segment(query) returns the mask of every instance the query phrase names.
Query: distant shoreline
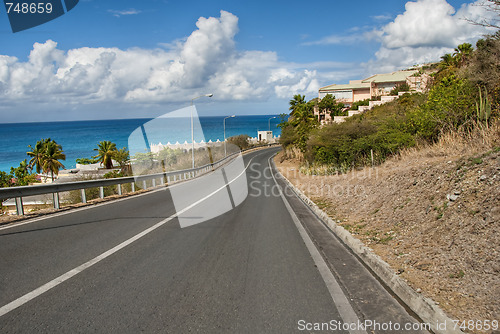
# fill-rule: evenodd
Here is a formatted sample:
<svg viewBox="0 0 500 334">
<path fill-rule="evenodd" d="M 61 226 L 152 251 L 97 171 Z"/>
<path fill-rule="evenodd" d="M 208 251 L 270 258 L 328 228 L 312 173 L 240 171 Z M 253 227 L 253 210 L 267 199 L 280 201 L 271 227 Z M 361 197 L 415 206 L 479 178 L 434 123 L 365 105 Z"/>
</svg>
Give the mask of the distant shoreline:
<svg viewBox="0 0 500 334">
<path fill-rule="evenodd" d="M 69 120 L 52 120 L 42 121 L 10 122 L 0 122 L 0 126 L 5 125 L 33 124 L 61 123 L 86 122 L 90 122 L 113 121 L 136 120 L 151 120 L 159 116 L 153 117 L 142 117 L 126 118 L 104 119 L 91 119 Z M 237 115 L 237 117 L 273 117 L 275 116 L 279 118 L 280 114 L 269 114 L 271 115 L 263 114 L 254 114 L 250 115 Z M 202 118 L 218 118 L 225 117 L 225 115 L 204 115 L 198 117 Z"/>
<path fill-rule="evenodd" d="M 135 129 L 153 118 L 134 118 L 132 119 L 88 120 L 46 122 L 0 123 L 0 170 L 9 173 L 11 167 L 18 167 L 20 162 L 29 157 L 25 154 L 29 150 L 28 145 L 35 145 L 37 141 L 43 138 L 51 138 L 61 145 L 66 156 L 66 160 L 62 162 L 67 170 L 75 169 L 77 158 L 88 158 L 96 154 L 94 150 L 100 141 L 107 140 L 114 142 L 118 148 L 128 147 L 128 137 Z M 241 134 L 247 134 L 251 137 L 257 137 L 257 130 L 267 130 L 269 125 L 269 117 L 279 117 L 270 121 L 274 135 L 278 135 L 282 132 L 276 126 L 280 117 L 273 115 L 241 115 L 226 121 L 226 138 Z M 200 121 L 203 127 L 204 141 L 223 141 L 223 116 L 201 116 Z M 190 133 L 183 137 L 176 133 L 176 128 L 166 129 L 166 133 L 171 133 L 173 137 L 170 143 L 190 141 Z M 151 143 L 158 144 L 159 140 L 150 139 Z M 201 138 L 195 138 L 196 143 Z M 160 141 L 165 144 L 169 141 Z"/>
</svg>

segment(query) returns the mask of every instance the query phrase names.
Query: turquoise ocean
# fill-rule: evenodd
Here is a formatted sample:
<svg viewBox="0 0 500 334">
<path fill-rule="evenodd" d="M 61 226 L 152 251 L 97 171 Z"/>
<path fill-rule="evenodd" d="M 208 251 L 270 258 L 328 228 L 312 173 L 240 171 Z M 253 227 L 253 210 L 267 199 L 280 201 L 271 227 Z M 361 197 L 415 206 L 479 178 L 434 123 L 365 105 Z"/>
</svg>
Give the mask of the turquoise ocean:
<svg viewBox="0 0 500 334">
<path fill-rule="evenodd" d="M 62 161 L 66 169 L 75 168 L 76 164 L 75 160 L 79 158 L 89 158 L 97 153 L 93 150 L 100 141 L 107 140 L 116 143 L 117 148 L 128 147 L 128 138 L 134 130 L 150 121 L 152 119 L 120 119 L 118 120 L 101 120 L 28 123 L 18 123 L 0 124 L 0 171 L 9 172 L 11 167 L 17 167 L 22 160 L 29 159 L 26 153 L 29 149 L 28 145 L 34 146 L 39 139 L 46 138 L 51 138 L 61 145 L 66 156 L 66 160 Z M 250 116 L 242 116 L 226 119 L 226 138 L 244 133 L 252 137 L 257 137 L 257 131 L 264 131 L 269 129 L 269 119 L 277 115 L 254 115 Z M 199 118 L 204 137 L 200 139 L 200 132 L 196 132 L 195 139 L 198 143 L 201 139 L 208 141 L 222 141 L 224 137 L 223 123 L 224 117 L 212 116 Z M 175 122 L 164 122 L 162 143 L 191 142 L 190 131 L 179 131 L 178 126 Z M 280 129 L 276 126 L 279 122 L 279 117 L 271 120 L 271 129 L 276 137 L 280 133 Z M 155 139 L 151 137 L 151 142 L 156 144 Z"/>
</svg>

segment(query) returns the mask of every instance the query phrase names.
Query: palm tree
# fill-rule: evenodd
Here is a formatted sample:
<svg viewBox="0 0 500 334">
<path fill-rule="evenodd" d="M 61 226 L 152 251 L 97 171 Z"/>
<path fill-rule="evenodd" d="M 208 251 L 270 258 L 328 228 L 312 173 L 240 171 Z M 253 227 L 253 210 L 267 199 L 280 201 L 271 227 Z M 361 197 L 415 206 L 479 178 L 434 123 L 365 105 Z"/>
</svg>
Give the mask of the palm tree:
<svg viewBox="0 0 500 334">
<path fill-rule="evenodd" d="M 109 141 L 102 141 L 98 144 L 98 148 L 93 150 L 98 152 L 98 154 L 94 157 L 92 158 L 97 159 L 98 159 L 102 166 L 103 164 L 107 170 L 113 168 L 113 165 L 112 160 L 114 156 L 114 155 L 117 151 L 116 144 Z"/>
<path fill-rule="evenodd" d="M 11 167 L 10 173 L 13 177 L 14 180 L 15 178 L 15 185 L 18 186 L 23 186 L 28 184 L 29 180 L 26 180 L 27 176 L 29 176 L 30 175 L 29 170 L 29 166 L 26 159 L 22 161 L 21 161 L 19 165 L 19 167 L 13 168 L 15 167 Z"/>
<path fill-rule="evenodd" d="M 313 105 L 311 104 L 304 104 L 296 108 L 294 116 L 292 118 L 290 123 L 295 127 L 301 125 L 305 126 L 312 125 L 316 123 L 317 123 L 317 119 L 314 114 L 313 109 Z"/>
<path fill-rule="evenodd" d="M 19 166 L 18 169 L 20 173 L 24 175 L 28 175 L 29 173 L 28 168 L 29 170 L 29 166 L 26 159 L 22 161 L 21 161 Z"/>
<path fill-rule="evenodd" d="M 125 148 L 127 147 L 123 147 L 122 149 L 116 151 L 113 155 L 113 159 L 120 165 L 122 173 L 124 173 L 126 168 L 126 165 L 129 163 L 130 159 L 129 151 Z"/>
<path fill-rule="evenodd" d="M 473 52 L 473 48 L 471 44 L 469 43 L 464 43 L 459 45 L 453 50 L 455 50 L 454 57 L 456 59 L 456 63 L 460 66 L 459 67 L 463 66 Z"/>
<path fill-rule="evenodd" d="M 37 141 L 37 142 L 34 148 L 30 145 L 28 147 L 32 150 L 28 152 L 26 152 L 29 157 L 31 157 L 30 161 L 29 162 L 29 169 L 33 169 L 34 166 L 36 170 L 36 173 L 40 173 L 42 169 L 43 160 L 43 156 L 45 149 L 45 143 L 42 141 Z"/>
<path fill-rule="evenodd" d="M 289 122 L 293 127 L 294 131 L 297 136 L 295 143 L 304 153 L 306 148 L 309 137 L 311 130 L 319 125 L 318 119 L 314 114 L 313 110 L 314 104 L 305 103 L 297 107 L 294 114 L 291 118 Z"/>
<path fill-rule="evenodd" d="M 32 150 L 26 153 L 31 158 L 28 165 L 28 166 L 32 171 L 35 166 L 36 173 L 40 173 L 43 169 L 42 165 L 43 165 L 44 154 L 45 154 L 47 144 L 52 143 L 57 146 L 57 148 L 62 152 L 62 146 L 58 144 L 53 140 L 49 138 L 38 140 L 34 148 L 30 145 L 27 146 Z"/>
<path fill-rule="evenodd" d="M 59 169 L 64 168 L 64 165 L 58 160 L 65 160 L 66 158 L 65 154 L 61 151 L 61 146 L 54 141 L 50 141 L 45 144 L 45 151 L 43 157 L 42 169 L 46 173 L 50 172 L 52 180 L 54 180 L 54 174 L 58 176 Z"/>
<path fill-rule="evenodd" d="M 289 102 L 290 107 L 289 108 L 291 111 L 290 115 L 294 115 L 298 107 L 306 103 L 305 99 L 305 95 L 296 94 Z"/>
<path fill-rule="evenodd" d="M 452 67 L 456 65 L 456 59 L 453 55 L 448 53 L 441 57 L 442 61 L 441 60 L 441 65 L 443 68 L 447 68 Z"/>
</svg>

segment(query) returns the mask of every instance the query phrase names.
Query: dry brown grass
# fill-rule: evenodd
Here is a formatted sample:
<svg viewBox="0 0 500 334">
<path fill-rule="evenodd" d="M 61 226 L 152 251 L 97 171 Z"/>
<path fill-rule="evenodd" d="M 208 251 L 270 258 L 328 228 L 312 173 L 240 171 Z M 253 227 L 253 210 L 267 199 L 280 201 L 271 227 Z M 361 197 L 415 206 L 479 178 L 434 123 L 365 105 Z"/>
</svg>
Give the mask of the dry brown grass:
<svg viewBox="0 0 500 334">
<path fill-rule="evenodd" d="M 300 160 L 275 160 L 281 172 L 318 204 L 343 227 L 378 254 L 414 288 L 422 290 L 422 294 L 435 300 L 454 318 L 463 321 L 482 319 L 498 320 L 500 316 L 500 234 L 500 125 L 498 121 L 489 126 L 477 125 L 471 132 L 462 131 L 444 134 L 437 143 L 405 150 L 385 163 L 374 168 L 369 167 L 339 175 L 319 176 L 309 176 L 299 173 Z"/>
<path fill-rule="evenodd" d="M 415 147 L 404 149 L 392 160 L 401 161 L 430 157 L 454 157 L 463 155 L 466 152 L 472 155 L 489 150 L 489 149 L 500 146 L 500 120 L 496 119 L 491 125 L 487 126 L 483 123 L 476 123 L 472 130 L 466 130 L 462 129 L 457 131 L 443 133 L 437 143 L 430 145 L 418 145 Z"/>
<path fill-rule="evenodd" d="M 296 160 L 302 162 L 306 161 L 305 160 L 304 156 L 300 149 L 299 149 L 295 147 L 286 147 L 288 148 L 284 149 L 280 155 L 281 162 L 285 160 Z"/>
</svg>

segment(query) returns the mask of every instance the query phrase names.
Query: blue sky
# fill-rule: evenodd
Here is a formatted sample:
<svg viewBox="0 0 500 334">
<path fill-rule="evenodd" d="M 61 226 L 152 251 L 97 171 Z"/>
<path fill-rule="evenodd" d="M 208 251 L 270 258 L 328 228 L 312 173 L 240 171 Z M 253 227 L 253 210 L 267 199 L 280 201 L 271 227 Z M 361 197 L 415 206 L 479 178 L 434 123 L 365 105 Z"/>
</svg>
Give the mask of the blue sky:
<svg viewBox="0 0 500 334">
<path fill-rule="evenodd" d="M 406 68 L 415 64 L 438 60 L 441 55 L 463 42 L 473 42 L 489 31 L 469 24 L 463 18 L 473 19 L 490 15 L 472 1 L 447 0 L 383 1 L 188 1 L 145 0 L 141 1 L 80 0 L 79 5 L 63 16 L 41 26 L 13 34 L 5 12 L 0 13 L 0 90 L 2 122 L 54 120 L 103 119 L 138 117 L 153 117 L 187 104 L 192 97 L 211 92 L 215 97 L 196 101 L 204 114 L 276 114 L 287 112 L 287 102 L 295 93 L 305 94 L 308 99 L 315 97 L 319 87 L 333 83 L 343 83 L 373 74 Z"/>
</svg>

